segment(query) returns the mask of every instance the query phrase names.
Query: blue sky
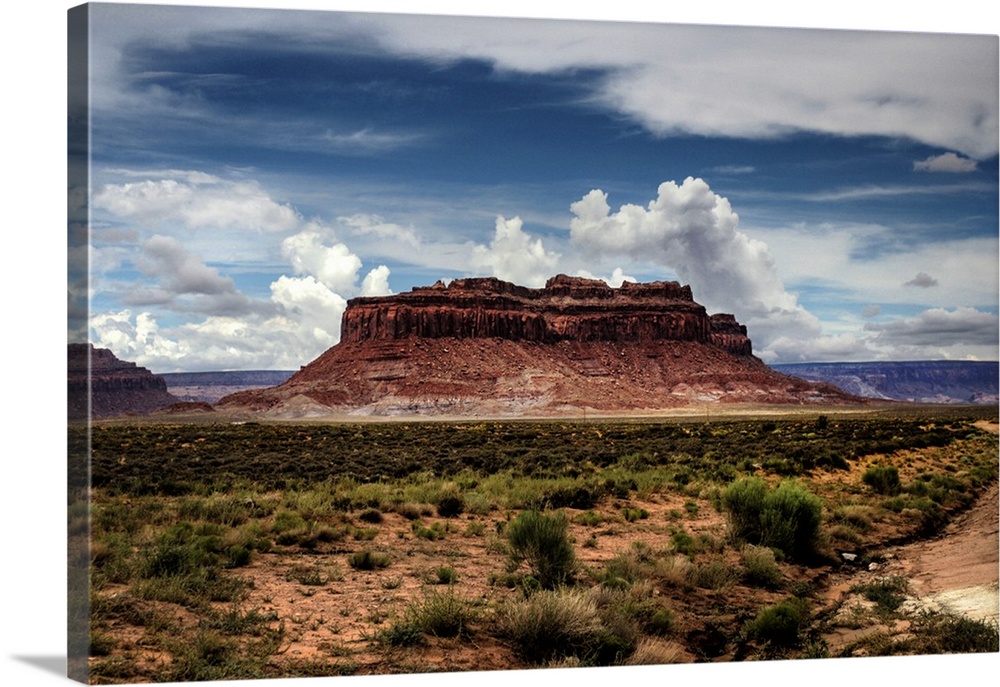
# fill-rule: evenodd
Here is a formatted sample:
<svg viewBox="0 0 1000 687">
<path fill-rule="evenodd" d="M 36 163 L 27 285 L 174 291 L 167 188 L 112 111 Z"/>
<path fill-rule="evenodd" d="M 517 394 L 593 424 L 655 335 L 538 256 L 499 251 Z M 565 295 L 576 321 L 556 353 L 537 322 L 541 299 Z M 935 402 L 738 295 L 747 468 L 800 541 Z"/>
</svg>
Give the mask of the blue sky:
<svg viewBox="0 0 1000 687">
<path fill-rule="evenodd" d="M 998 358 L 998 143 L 997 36 L 817 30 L 97 4 L 91 19 L 91 341 L 155 371 L 298 368 L 338 341 L 340 316 L 349 297 L 401 292 L 442 279 L 489 275 L 536 287 L 556 273 L 587 275 L 618 285 L 622 279 L 682 281 L 711 312 L 732 312 L 747 326 L 757 354 L 768 362 Z"/>
</svg>

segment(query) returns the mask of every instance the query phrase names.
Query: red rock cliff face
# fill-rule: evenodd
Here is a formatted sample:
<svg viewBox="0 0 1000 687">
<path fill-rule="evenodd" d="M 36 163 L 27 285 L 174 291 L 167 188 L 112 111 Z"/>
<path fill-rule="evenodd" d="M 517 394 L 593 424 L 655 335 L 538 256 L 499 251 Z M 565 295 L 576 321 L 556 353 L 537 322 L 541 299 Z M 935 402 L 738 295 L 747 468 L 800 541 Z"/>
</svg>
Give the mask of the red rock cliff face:
<svg viewBox="0 0 1000 687">
<path fill-rule="evenodd" d="M 627 283 L 615 289 L 600 281 L 559 276 L 551 278 L 543 289 L 531 289 L 494 279 L 461 279 L 386 297 L 352 299 L 343 317 L 341 341 L 275 388 L 239 392 L 219 400 L 218 407 L 277 417 L 380 415 L 555 416 L 596 410 L 611 413 L 662 409 L 703 403 L 804 404 L 853 402 L 840 392 L 776 373 L 754 356 L 745 328 L 731 315 L 710 315 L 693 299 L 690 288 L 673 282 Z"/>
<path fill-rule="evenodd" d="M 752 356 L 752 347 L 751 342 L 747 335 L 747 330 L 745 326 L 738 323 L 732 314 L 715 314 L 710 317 L 711 335 L 711 340 L 713 344 L 736 355 Z"/>
<path fill-rule="evenodd" d="M 342 320 L 341 341 L 348 343 L 411 338 L 491 338 L 540 343 L 564 341 L 587 342 L 687 341 L 716 345 L 738 355 L 751 355 L 751 347 L 745 331 L 731 315 L 711 316 L 693 300 L 690 288 L 673 282 L 628 283 L 614 289 L 601 281 L 559 275 L 550 279 L 542 290 L 526 288 L 492 278 L 455 280 L 446 286 L 442 282 L 395 296 L 351 299 Z"/>
</svg>

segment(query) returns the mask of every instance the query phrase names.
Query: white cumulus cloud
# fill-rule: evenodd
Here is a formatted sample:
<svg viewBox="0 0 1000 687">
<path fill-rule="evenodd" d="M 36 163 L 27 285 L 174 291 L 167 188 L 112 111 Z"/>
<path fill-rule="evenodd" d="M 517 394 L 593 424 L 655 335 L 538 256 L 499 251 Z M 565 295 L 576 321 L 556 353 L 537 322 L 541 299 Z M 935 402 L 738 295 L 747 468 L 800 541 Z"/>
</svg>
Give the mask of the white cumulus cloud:
<svg viewBox="0 0 1000 687">
<path fill-rule="evenodd" d="M 368 272 L 362 282 L 360 295 L 365 296 L 383 296 L 392 294 L 388 281 L 390 270 L 386 265 L 380 265 Z"/>
<path fill-rule="evenodd" d="M 713 312 L 731 312 L 752 330 L 755 343 L 764 348 L 779 336 L 816 337 L 820 331 L 819 322 L 797 302 L 797 297 L 785 289 L 778 274 L 774 259 L 766 244 L 751 238 L 738 230 L 739 219 L 726 199 L 714 193 L 703 180 L 688 177 L 681 185 L 671 181 L 660 184 L 657 197 L 645 207 L 628 204 L 613 212 L 603 191 L 594 190 L 572 205 L 571 238 L 574 245 L 594 256 L 612 254 L 623 255 L 638 261 L 654 263 L 673 270 L 683 281 L 691 286 L 696 300 Z"/>
<path fill-rule="evenodd" d="M 155 313 L 144 310 L 137 312 L 126 310 L 94 314 L 90 321 L 91 339 L 96 346 L 112 349 L 117 356 L 158 372 L 243 369 L 296 369 L 314 359 L 339 340 L 341 318 L 347 301 L 314 278 L 281 276 L 271 284 L 271 307 L 242 316 L 210 315 L 201 319 L 168 326 L 161 326 Z"/>
<path fill-rule="evenodd" d="M 317 224 L 312 223 L 301 231 L 284 239 L 282 243 L 282 253 L 297 274 L 311 275 L 334 291 L 350 291 L 354 289 L 363 262 L 345 244 L 332 240 L 330 232 Z"/>
<path fill-rule="evenodd" d="M 489 246 L 477 245 L 473 248 L 469 264 L 474 270 L 489 272 L 492 276 L 526 286 L 537 287 L 544 285 L 545 281 L 554 274 L 561 255 L 546 250 L 540 238 L 534 238 L 523 230 L 523 223 L 520 217 L 506 218 L 497 216 L 494 236 Z"/>
<path fill-rule="evenodd" d="M 343 242 L 338 241 L 332 228 L 317 221 L 304 221 L 292 207 L 275 202 L 253 182 L 236 182 L 197 172 L 134 172 L 115 170 L 128 183 L 104 185 L 98 209 L 113 221 L 104 238 L 120 235 L 129 241 L 105 248 L 102 276 L 122 307 L 91 315 L 89 326 L 94 344 L 108 347 L 120 357 L 160 371 L 211 369 L 297 368 L 339 341 L 341 317 L 351 295 L 389 295 L 390 268 L 382 263 L 360 278 L 363 260 Z M 204 258 L 203 251 L 223 265 L 230 263 L 237 238 L 199 241 L 188 231 L 205 227 L 220 229 L 242 227 L 270 232 L 273 238 L 258 236 L 250 239 L 266 255 L 280 254 L 288 264 L 284 270 L 237 260 L 237 270 L 265 270 L 273 272 L 268 295 L 246 296 L 233 278 Z M 405 236 L 405 230 L 371 217 L 356 217 L 346 223 L 362 234 Z M 146 278 L 141 283 L 112 276 L 112 271 L 134 267 Z M 128 221 L 136 228 L 120 229 L 113 222 Z M 275 232 L 286 234 L 279 244 Z M 191 246 L 196 243 L 204 250 L 194 251 Z M 142 239 L 153 228 L 161 230 Z"/>
</svg>

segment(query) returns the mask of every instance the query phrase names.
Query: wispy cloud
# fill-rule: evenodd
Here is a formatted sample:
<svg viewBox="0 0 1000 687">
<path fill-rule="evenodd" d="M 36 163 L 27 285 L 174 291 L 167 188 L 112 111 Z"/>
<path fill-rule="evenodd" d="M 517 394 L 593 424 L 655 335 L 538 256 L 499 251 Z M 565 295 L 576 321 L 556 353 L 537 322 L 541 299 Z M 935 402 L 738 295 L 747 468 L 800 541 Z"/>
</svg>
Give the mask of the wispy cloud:
<svg viewBox="0 0 1000 687">
<path fill-rule="evenodd" d="M 950 196 L 969 193 L 996 193 L 996 187 L 980 182 L 926 186 L 924 185 L 873 185 L 806 194 L 790 194 L 795 198 L 800 200 L 820 203 L 897 198 L 911 196 Z"/>
<path fill-rule="evenodd" d="M 294 228 L 301 220 L 291 205 L 275 201 L 254 182 L 227 180 L 201 172 L 185 171 L 179 172 L 166 171 L 145 174 L 143 180 L 118 184 L 108 184 L 97 190 L 92 199 L 93 207 L 110 213 L 118 218 L 139 221 L 152 226 L 178 222 L 191 229 L 219 228 L 279 232 Z"/>
<path fill-rule="evenodd" d="M 961 307 L 949 310 L 940 308 L 925 310 L 917 316 L 885 323 L 866 323 L 864 331 L 876 333 L 878 342 L 896 346 L 945 348 L 958 345 L 973 346 L 990 346 L 995 348 L 1000 333 L 998 316 L 969 307 Z"/>
<path fill-rule="evenodd" d="M 753 166 L 747 165 L 724 165 L 714 167 L 710 170 L 713 172 L 722 175 L 741 175 L 754 173 L 757 169 Z"/>
<path fill-rule="evenodd" d="M 331 130 L 326 131 L 320 138 L 322 142 L 341 152 L 368 153 L 383 153 L 420 144 L 426 140 L 426 134 L 375 131 L 371 128 L 364 128 L 342 134 Z"/>
</svg>

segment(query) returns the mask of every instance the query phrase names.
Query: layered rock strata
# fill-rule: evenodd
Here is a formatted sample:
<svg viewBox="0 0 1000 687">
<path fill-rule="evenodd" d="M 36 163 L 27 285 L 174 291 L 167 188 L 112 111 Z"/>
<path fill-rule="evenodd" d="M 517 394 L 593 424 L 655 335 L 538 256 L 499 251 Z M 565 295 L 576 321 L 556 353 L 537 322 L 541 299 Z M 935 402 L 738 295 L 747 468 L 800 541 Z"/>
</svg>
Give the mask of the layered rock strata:
<svg viewBox="0 0 1000 687">
<path fill-rule="evenodd" d="M 342 319 L 341 341 L 347 343 L 410 338 L 492 338 L 548 344 L 564 341 L 593 342 L 632 342 L 666 340 L 687 341 L 716 345 L 737 355 L 750 355 L 752 351 L 746 331 L 731 315 L 707 315 L 705 308 L 694 301 L 690 288 L 673 282 L 625 283 L 614 289 L 602 281 L 560 275 L 550 279 L 542 290 L 526 288 L 492 278 L 464 279 L 417 288 L 400 296 L 352 299 Z"/>
<path fill-rule="evenodd" d="M 531 289 L 492 278 L 455 280 L 392 296 L 352 299 L 342 317 L 341 341 L 276 388 L 235 393 L 220 400 L 219 407 L 286 417 L 331 414 L 371 414 L 546 415 L 662 409 L 711 402 L 778 403 L 851 403 L 851 398 L 833 388 L 778 374 L 754 357 L 747 331 L 732 315 L 710 315 L 693 298 L 690 288 L 673 282 L 627 283 L 614 289 L 602 281 L 560 276 L 552 277 L 542 289 Z"/>
<path fill-rule="evenodd" d="M 130 414 L 143 414 L 174 403 L 180 400 L 168 392 L 165 380 L 133 362 L 119 360 L 109 349 L 95 348 L 91 343 L 68 344 L 68 415 L 71 420 L 108 417 Z"/>
</svg>

